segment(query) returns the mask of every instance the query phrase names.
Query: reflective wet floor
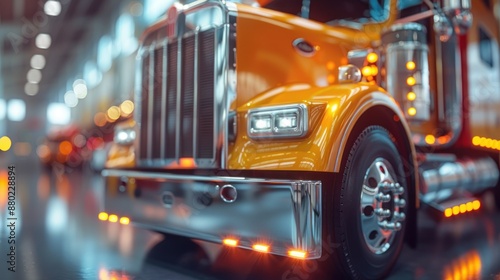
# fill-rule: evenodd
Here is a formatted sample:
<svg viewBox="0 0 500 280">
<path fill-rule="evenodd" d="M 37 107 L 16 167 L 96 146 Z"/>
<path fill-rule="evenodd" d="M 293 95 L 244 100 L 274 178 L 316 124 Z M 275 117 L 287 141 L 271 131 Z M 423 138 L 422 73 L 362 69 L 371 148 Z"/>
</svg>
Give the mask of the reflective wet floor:
<svg viewBox="0 0 500 280">
<path fill-rule="evenodd" d="M 239 279 L 339 279 L 338 274 L 330 269 L 331 259 L 326 251 L 324 259 L 308 262 L 290 260 L 239 249 L 224 249 L 217 245 L 179 239 L 117 223 L 102 222 L 96 219 L 103 202 L 103 180 L 99 175 L 85 169 L 64 171 L 61 167 L 43 171 L 36 162 L 12 162 L 0 157 L 0 279 L 56 280 L 61 279 Z M 491 210 L 486 195 L 480 215 L 471 215 L 438 223 L 433 220 L 425 213 L 419 213 L 419 246 L 415 249 L 405 248 L 389 279 L 500 279 L 500 213 Z M 9 208 L 8 165 L 16 166 L 15 208 Z"/>
</svg>

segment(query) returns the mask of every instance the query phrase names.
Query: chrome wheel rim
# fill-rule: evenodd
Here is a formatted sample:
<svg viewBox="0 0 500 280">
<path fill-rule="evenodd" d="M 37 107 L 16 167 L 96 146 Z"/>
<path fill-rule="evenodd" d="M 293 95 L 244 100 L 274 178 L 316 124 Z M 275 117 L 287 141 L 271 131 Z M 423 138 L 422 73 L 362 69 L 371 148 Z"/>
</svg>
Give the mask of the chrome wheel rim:
<svg viewBox="0 0 500 280">
<path fill-rule="evenodd" d="M 405 219 L 405 215 L 401 209 L 405 207 L 406 203 L 403 197 L 405 188 L 397 182 L 397 176 L 391 164 L 385 158 L 378 158 L 367 168 L 364 178 L 361 193 L 361 201 L 360 205 L 361 215 L 361 227 L 365 243 L 372 253 L 377 254 L 383 254 L 389 249 L 394 241 L 396 234 L 400 230 Z"/>
</svg>

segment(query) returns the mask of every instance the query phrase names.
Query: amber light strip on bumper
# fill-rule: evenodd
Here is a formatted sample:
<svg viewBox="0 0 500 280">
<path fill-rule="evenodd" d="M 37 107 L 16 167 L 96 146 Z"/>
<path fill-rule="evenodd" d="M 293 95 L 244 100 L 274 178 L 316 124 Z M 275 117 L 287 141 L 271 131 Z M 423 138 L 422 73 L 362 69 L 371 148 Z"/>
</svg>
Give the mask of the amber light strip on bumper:
<svg viewBox="0 0 500 280">
<path fill-rule="evenodd" d="M 114 214 L 109 214 L 105 212 L 100 212 L 98 215 L 98 219 L 102 221 L 108 221 L 112 223 L 115 223 L 119 221 L 120 224 L 127 225 L 130 223 L 130 218 L 123 216 L 124 217 L 120 217 Z"/>
<path fill-rule="evenodd" d="M 472 202 L 470 202 L 458 205 L 452 207 L 446 208 L 444 214 L 447 218 L 458 215 L 473 211 L 479 210 L 481 206 L 481 204 L 479 200 L 475 200 Z"/>
</svg>

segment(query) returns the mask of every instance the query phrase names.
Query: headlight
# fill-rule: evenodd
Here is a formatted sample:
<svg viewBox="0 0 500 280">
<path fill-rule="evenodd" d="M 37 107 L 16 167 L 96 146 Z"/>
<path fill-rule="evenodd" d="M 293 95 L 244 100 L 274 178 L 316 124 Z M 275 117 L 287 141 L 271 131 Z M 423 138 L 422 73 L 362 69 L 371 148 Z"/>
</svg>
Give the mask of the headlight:
<svg viewBox="0 0 500 280">
<path fill-rule="evenodd" d="M 248 124 L 248 135 L 253 138 L 283 138 L 302 137 L 307 133 L 308 127 L 308 119 L 307 106 L 303 104 L 297 104 L 295 105 L 291 105 L 271 107 L 255 109 L 249 111 Z"/>
<path fill-rule="evenodd" d="M 114 142 L 121 145 L 128 145 L 133 143 L 136 137 L 136 133 L 134 129 L 132 128 L 116 128 L 115 131 L 114 138 Z"/>
</svg>

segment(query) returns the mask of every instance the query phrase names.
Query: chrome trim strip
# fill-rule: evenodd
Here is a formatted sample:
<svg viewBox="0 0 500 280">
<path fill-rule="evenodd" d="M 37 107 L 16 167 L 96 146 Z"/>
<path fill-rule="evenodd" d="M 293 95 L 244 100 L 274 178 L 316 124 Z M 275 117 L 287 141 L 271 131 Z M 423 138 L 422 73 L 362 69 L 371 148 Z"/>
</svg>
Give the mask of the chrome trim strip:
<svg viewBox="0 0 500 280">
<path fill-rule="evenodd" d="M 217 161 L 216 154 L 217 150 L 219 150 L 218 147 L 218 138 L 219 136 L 217 132 L 218 132 L 219 128 L 218 120 L 219 112 L 217 106 L 220 101 L 219 100 L 219 94 L 217 90 L 218 89 L 217 85 L 218 77 L 218 50 L 217 33 L 218 29 L 216 28 L 215 27 L 213 37 L 214 35 L 214 71 L 213 69 L 214 77 L 213 75 L 214 83 L 214 99 L 213 108 L 214 112 L 213 117 L 214 117 L 213 136 L 213 141 L 215 148 L 212 155 L 212 160 L 215 159 L 215 163 Z"/>
<path fill-rule="evenodd" d="M 154 73 L 154 42 L 153 44 L 149 49 L 150 54 L 149 55 L 149 61 L 150 59 L 149 66 L 149 71 L 148 75 L 149 75 L 148 104 L 148 129 L 147 131 L 148 135 L 148 139 L 147 156 L 150 161 L 152 158 L 152 134 L 153 127 L 152 129 L 153 121 L 152 123 L 153 117 L 153 109 L 154 87 L 154 75 L 151 75 L 151 73 Z"/>
<path fill-rule="evenodd" d="M 176 117 L 175 148 L 175 159 L 179 162 L 180 154 L 180 144 L 181 138 L 180 140 L 181 126 L 181 114 L 182 80 L 182 37 L 178 37 L 177 48 L 177 86 L 176 109 Z"/>
<path fill-rule="evenodd" d="M 167 146 L 166 139 L 166 122 L 167 100 L 166 94 L 167 88 L 167 78 L 168 65 L 167 61 L 168 45 L 168 40 L 164 40 L 163 47 L 163 54 L 162 59 L 163 63 L 162 67 L 164 76 L 161 77 L 162 81 L 162 93 L 161 116 L 161 127 L 160 129 L 161 133 L 161 137 L 160 144 L 161 142 L 160 153 L 160 159 L 164 159 L 166 154 L 165 150 L 166 144 Z"/>
<path fill-rule="evenodd" d="M 322 249 L 321 239 L 322 227 L 322 181 L 280 180 L 257 178 L 197 176 L 121 170 L 107 170 L 102 171 L 104 176 L 122 178 L 135 181 L 134 188 L 140 188 L 142 195 L 136 198 L 125 194 L 106 195 L 105 211 L 118 214 L 123 213 L 130 217 L 131 221 L 143 225 L 148 228 L 194 238 L 222 243 L 223 239 L 231 236 L 239 239 L 238 247 L 252 249 L 252 245 L 265 239 L 270 243 L 270 253 L 287 256 L 290 249 L 307 251 L 306 259 L 315 259 L 321 257 Z M 226 203 L 219 197 L 222 185 L 232 185 L 239 194 L 236 203 Z M 166 208 L 161 199 L 164 193 L 173 193 L 171 208 Z M 200 195 L 209 199 L 209 204 L 200 204 Z M 146 188 L 140 186 L 147 181 L 153 183 Z M 151 214 L 151 209 L 155 209 L 155 215 Z M 253 206 L 252 212 L 246 209 Z M 143 208 L 146 202 L 148 209 Z"/>
<path fill-rule="evenodd" d="M 198 133 L 197 134 L 198 128 L 198 87 L 199 81 L 198 77 L 199 71 L 198 66 L 199 44 L 199 28 L 197 28 L 194 34 L 195 38 L 194 45 L 194 71 L 193 78 L 194 82 L 193 97 L 193 157 L 196 161 L 197 157 Z"/>
<path fill-rule="evenodd" d="M 437 107 L 438 119 L 441 123 L 445 120 L 444 99 L 444 90 L 443 71 L 443 67 L 442 63 L 436 63 L 436 71 L 437 77 L 436 81 L 437 85 Z M 442 44 L 441 42 L 438 38 L 436 41 L 436 45 L 435 49 L 436 53 L 436 61 L 438 61 L 442 62 Z"/>
</svg>

